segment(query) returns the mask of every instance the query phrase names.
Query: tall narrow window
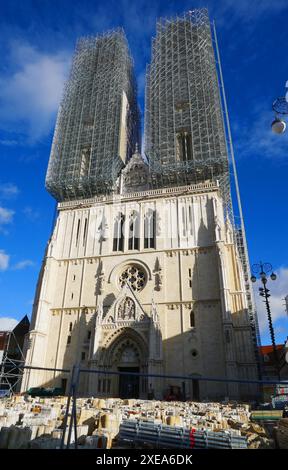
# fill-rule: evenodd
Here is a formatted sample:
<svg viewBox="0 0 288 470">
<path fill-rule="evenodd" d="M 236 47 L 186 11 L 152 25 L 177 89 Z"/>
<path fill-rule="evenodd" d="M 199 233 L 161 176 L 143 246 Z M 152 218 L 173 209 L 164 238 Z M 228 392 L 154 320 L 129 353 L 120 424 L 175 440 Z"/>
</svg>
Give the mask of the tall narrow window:
<svg viewBox="0 0 288 470">
<path fill-rule="evenodd" d="M 76 247 L 78 244 L 80 229 L 80 219 L 78 219 L 77 227 L 76 238 Z"/>
<path fill-rule="evenodd" d="M 89 172 L 90 161 L 91 155 L 91 148 L 84 148 L 86 149 L 82 149 L 81 153 L 80 172 L 80 177 L 81 179 L 87 177 Z"/>
<path fill-rule="evenodd" d="M 69 332 L 73 331 L 72 330 L 72 326 L 73 328 L 72 322 L 70 322 L 69 327 Z"/>
<path fill-rule="evenodd" d="M 189 287 L 192 287 L 192 272 L 190 267 L 188 270 Z"/>
<path fill-rule="evenodd" d="M 192 145 L 191 132 L 182 131 L 177 133 L 176 138 L 176 150 L 177 160 L 180 161 L 187 161 L 192 160 Z"/>
<path fill-rule="evenodd" d="M 191 311 L 190 314 L 190 327 L 193 328 L 195 327 L 195 316 L 194 311 Z"/>
<path fill-rule="evenodd" d="M 183 237 L 186 237 L 187 233 L 186 234 L 187 228 L 187 222 L 185 206 L 182 206 L 182 230 L 183 228 L 182 234 L 183 232 Z"/>
<path fill-rule="evenodd" d="M 144 217 L 144 248 L 155 248 L 155 244 L 156 224 L 156 211 L 151 209 L 149 209 L 146 213 Z"/>
<path fill-rule="evenodd" d="M 123 251 L 124 249 L 124 226 L 125 218 L 124 214 L 120 213 L 119 213 L 116 218 L 114 224 L 114 230 L 113 247 L 113 251 Z"/>
<path fill-rule="evenodd" d="M 83 246 L 85 245 L 87 233 L 87 218 L 85 218 L 84 232 L 83 235 Z"/>
<path fill-rule="evenodd" d="M 225 330 L 225 333 L 226 343 L 230 343 L 230 334 L 229 330 Z"/>
<path fill-rule="evenodd" d="M 189 209 L 189 223 L 190 231 L 190 235 L 193 235 L 193 224 L 192 211 L 192 207 L 190 204 Z"/>
<path fill-rule="evenodd" d="M 131 250 L 139 250 L 139 214 L 137 211 L 133 211 L 129 218 L 129 232 L 128 249 Z"/>
</svg>

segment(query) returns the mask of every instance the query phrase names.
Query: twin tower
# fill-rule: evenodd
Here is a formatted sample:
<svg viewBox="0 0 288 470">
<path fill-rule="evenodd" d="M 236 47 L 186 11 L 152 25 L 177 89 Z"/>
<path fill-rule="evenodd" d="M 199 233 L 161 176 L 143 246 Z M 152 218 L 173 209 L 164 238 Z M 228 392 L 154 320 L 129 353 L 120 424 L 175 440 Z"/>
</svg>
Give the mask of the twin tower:
<svg viewBox="0 0 288 470">
<path fill-rule="evenodd" d="M 230 190 L 228 156 L 217 71 L 209 19 L 206 10 L 194 10 L 183 16 L 158 22 L 157 33 L 152 45 L 152 61 L 147 70 L 145 114 L 145 158 L 140 153 L 140 115 L 137 104 L 133 64 L 123 30 L 79 40 L 58 116 L 45 185 L 58 202 L 57 220 L 47 248 L 37 286 L 26 354 L 26 364 L 35 368 L 25 372 L 21 389 L 37 386 L 57 386 L 67 393 L 71 377 L 68 372 L 77 363 L 82 370 L 78 390 L 78 395 L 129 398 L 165 397 L 172 387 L 175 393 L 189 399 L 255 398 L 255 386 L 236 381 L 257 379 L 255 320 L 248 283 L 247 262 L 237 244 L 241 231 L 235 236 Z M 217 378 L 232 380 L 217 382 Z"/>
<path fill-rule="evenodd" d="M 228 171 L 227 156 L 216 69 L 209 20 L 206 10 L 190 11 L 185 17 L 157 23 L 157 34 L 152 46 L 152 61 L 147 70 L 145 118 L 145 151 L 149 170 L 149 187 L 161 187 L 193 183 L 213 178 L 217 179 Z M 89 197 L 114 191 L 120 171 L 127 164 L 135 150 L 136 144 L 140 147 L 140 115 L 137 103 L 137 91 L 132 62 L 124 32 L 120 30 L 103 35 L 79 40 L 58 116 L 46 181 L 47 188 L 58 201 Z"/>
</svg>

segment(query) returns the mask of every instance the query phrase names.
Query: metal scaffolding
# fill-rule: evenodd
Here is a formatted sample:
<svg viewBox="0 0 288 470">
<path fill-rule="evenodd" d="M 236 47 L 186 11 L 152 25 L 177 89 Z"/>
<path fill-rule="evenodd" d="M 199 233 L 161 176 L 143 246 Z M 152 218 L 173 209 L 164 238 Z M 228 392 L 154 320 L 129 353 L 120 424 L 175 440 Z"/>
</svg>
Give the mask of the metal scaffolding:
<svg viewBox="0 0 288 470">
<path fill-rule="evenodd" d="M 30 323 L 27 316 L 24 316 L 23 318 L 16 326 L 13 330 L 4 331 L 0 331 L 0 391 L 2 395 L 5 393 L 9 394 L 19 392 L 23 373 L 23 367 L 25 363 L 25 358 L 23 350 L 25 336 L 29 330 Z"/>
<path fill-rule="evenodd" d="M 46 179 L 46 186 L 49 192 L 59 201 L 92 196 L 109 192 L 113 189 L 120 170 L 131 156 L 140 137 L 139 112 L 136 99 L 136 82 L 134 76 L 133 61 L 130 55 L 126 38 L 123 29 L 119 29 L 94 37 L 81 38 L 77 43 L 69 79 L 66 84 L 62 101 L 59 109 Z"/>
<path fill-rule="evenodd" d="M 152 60 L 147 72 L 145 114 L 145 150 L 150 167 L 152 186 L 184 185 L 207 180 L 220 180 L 226 205 L 231 206 L 229 182 L 229 168 L 217 74 L 208 13 L 206 9 L 199 9 L 188 12 L 181 17 L 161 20 L 157 23 L 157 34 L 152 43 Z"/>
</svg>

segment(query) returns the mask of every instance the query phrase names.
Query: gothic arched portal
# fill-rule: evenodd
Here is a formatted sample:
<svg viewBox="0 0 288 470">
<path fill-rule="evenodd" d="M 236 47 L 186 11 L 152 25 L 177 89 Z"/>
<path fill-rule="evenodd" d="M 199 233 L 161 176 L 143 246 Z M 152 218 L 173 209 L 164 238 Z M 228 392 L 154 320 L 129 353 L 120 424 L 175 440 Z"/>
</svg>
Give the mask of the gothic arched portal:
<svg viewBox="0 0 288 470">
<path fill-rule="evenodd" d="M 111 376 L 111 383 L 110 388 L 112 396 L 123 398 L 134 398 L 145 397 L 147 392 L 147 379 L 134 374 L 147 372 L 148 359 L 149 353 L 147 343 L 140 333 L 131 328 L 122 328 L 117 336 L 110 341 L 103 352 L 101 363 L 101 368 L 121 373 L 119 375 Z"/>
</svg>

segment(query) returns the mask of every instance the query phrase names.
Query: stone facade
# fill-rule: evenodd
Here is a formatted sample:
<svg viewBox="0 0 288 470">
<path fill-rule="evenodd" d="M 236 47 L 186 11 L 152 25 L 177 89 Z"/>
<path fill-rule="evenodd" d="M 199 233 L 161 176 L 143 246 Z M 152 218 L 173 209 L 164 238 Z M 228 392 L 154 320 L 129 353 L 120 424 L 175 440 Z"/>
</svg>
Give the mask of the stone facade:
<svg viewBox="0 0 288 470">
<path fill-rule="evenodd" d="M 76 362 L 83 368 L 102 370 L 103 374 L 80 374 L 79 395 L 122 397 L 132 396 L 146 398 L 151 390 L 156 398 L 162 398 L 168 382 L 158 377 L 134 379 L 130 382 L 116 375 L 105 375 L 105 371 L 128 371 L 140 373 L 242 379 L 256 379 L 257 373 L 247 309 L 243 273 L 234 243 L 232 229 L 224 219 L 223 205 L 218 184 L 210 182 L 195 185 L 153 190 L 145 189 L 146 171 L 135 155 L 124 171 L 117 194 L 59 203 L 57 221 L 49 243 L 38 282 L 26 358 L 27 365 L 59 369 L 71 369 Z M 186 398 L 251 398 L 255 392 L 253 386 L 196 380 L 173 379 L 169 382 L 183 387 L 184 380 Z M 22 390 L 35 386 L 69 386 L 69 373 L 31 370 L 24 375 Z M 132 167 L 142 176 L 137 193 L 125 189 L 125 177 L 134 182 Z"/>
</svg>

